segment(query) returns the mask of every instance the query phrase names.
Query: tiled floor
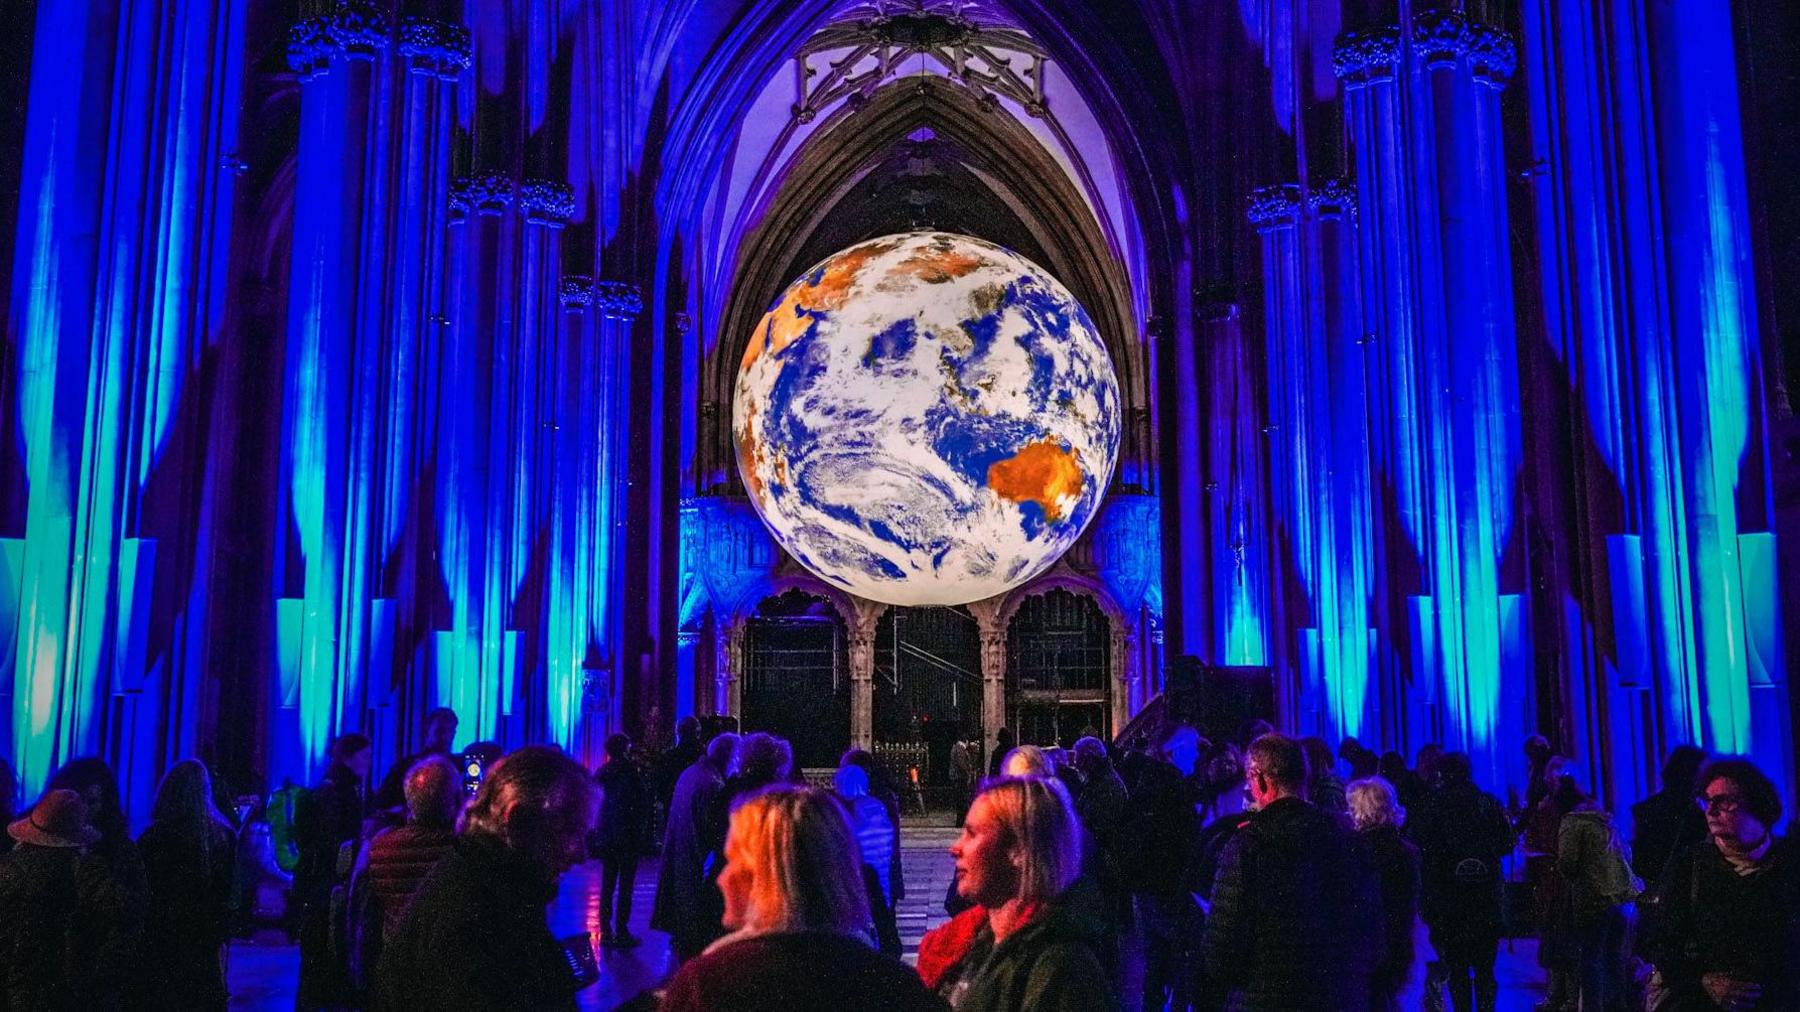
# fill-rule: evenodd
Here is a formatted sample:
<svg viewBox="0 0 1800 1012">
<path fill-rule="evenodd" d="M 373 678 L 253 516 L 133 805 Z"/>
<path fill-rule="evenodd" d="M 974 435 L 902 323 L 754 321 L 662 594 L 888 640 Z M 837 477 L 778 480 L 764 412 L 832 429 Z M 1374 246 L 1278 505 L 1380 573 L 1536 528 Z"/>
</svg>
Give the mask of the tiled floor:
<svg viewBox="0 0 1800 1012">
<path fill-rule="evenodd" d="M 643 946 L 632 950 L 602 950 L 602 982 L 581 994 L 582 1009 L 606 1010 L 661 982 L 673 969 L 666 936 L 647 928 L 655 883 L 655 862 L 640 866 L 634 892 L 633 931 L 645 939 Z M 909 963 L 913 959 L 919 937 L 946 919 L 941 906 L 953 870 L 946 849 L 957 833 L 948 827 L 908 827 L 904 834 L 903 855 L 908 893 L 896 912 Z M 228 956 L 233 1009 L 262 1010 L 292 1010 L 298 951 L 291 946 L 234 944 Z M 551 926 L 558 936 L 584 930 L 598 933 L 599 867 L 593 862 L 566 875 L 561 894 L 550 908 Z M 1502 994 L 1498 1012 L 1529 1012 L 1542 990 L 1532 942 L 1522 941 L 1502 950 L 1499 966 Z M 1415 1009 L 1420 1004 L 1416 994 L 1404 1006 Z"/>
</svg>

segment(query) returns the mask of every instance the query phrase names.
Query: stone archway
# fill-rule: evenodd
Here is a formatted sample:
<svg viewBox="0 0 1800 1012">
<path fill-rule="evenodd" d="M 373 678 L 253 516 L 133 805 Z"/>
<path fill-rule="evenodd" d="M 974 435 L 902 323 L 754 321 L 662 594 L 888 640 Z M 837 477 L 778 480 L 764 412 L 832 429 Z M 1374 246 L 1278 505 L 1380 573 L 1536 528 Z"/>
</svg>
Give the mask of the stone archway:
<svg viewBox="0 0 1800 1012">
<path fill-rule="evenodd" d="M 1020 600 L 1006 623 L 1005 719 L 1020 744 L 1071 746 L 1075 738 L 1088 733 L 1103 737 L 1110 735 L 1112 687 L 1115 675 L 1111 644 L 1115 623 L 1090 593 L 1054 586 Z"/>
<path fill-rule="evenodd" d="M 743 731 L 767 731 L 791 741 L 797 766 L 834 765 L 851 733 L 854 689 L 851 674 L 851 628 L 828 599 L 796 586 L 763 598 L 734 628 L 732 639 L 737 650 L 734 692 Z"/>
</svg>

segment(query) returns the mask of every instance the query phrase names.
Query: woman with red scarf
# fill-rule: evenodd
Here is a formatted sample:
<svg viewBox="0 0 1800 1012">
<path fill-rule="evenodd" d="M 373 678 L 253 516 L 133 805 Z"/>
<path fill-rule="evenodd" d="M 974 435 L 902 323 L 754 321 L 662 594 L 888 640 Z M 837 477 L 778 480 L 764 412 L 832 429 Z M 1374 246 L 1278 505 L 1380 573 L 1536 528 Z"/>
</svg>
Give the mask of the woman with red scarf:
<svg viewBox="0 0 1800 1012">
<path fill-rule="evenodd" d="M 988 783 L 976 797 L 953 847 L 960 896 L 976 905 L 926 935 L 919 946 L 918 970 L 925 983 L 960 1012 L 1082 1012 L 1117 1008 L 1118 1003 L 1102 958 L 1107 936 L 1103 922 L 1069 899 L 1081 862 L 1080 829 L 1065 789 L 1056 780 L 1033 777 L 1005 777 Z"/>
</svg>

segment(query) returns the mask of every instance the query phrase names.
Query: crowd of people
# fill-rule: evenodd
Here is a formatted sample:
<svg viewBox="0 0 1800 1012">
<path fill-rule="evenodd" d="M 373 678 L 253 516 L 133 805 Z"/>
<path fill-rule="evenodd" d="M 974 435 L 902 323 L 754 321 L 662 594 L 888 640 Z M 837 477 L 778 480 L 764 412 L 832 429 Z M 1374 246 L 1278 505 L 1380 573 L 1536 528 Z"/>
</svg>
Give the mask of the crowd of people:
<svg viewBox="0 0 1800 1012">
<path fill-rule="evenodd" d="M 1508 933 L 1535 933 L 1552 1012 L 1800 1009 L 1800 876 L 1776 787 L 1751 761 L 1678 747 L 1663 766 L 1661 791 L 1632 807 L 1629 848 L 1611 814 L 1581 787 L 1579 768 L 1536 737 L 1526 743 L 1526 797 L 1508 805 L 1476 783 L 1468 756 L 1427 746 L 1415 760 L 1248 725 L 1230 741 L 1211 743 L 1189 726 L 1117 747 L 1087 736 L 1066 750 L 1022 744 L 991 756 L 962 815 L 944 921 L 920 940 L 915 968 L 903 963 L 895 909 L 905 895 L 898 797 L 883 767 L 865 750 L 845 753 L 827 788 L 804 783 L 782 738 L 678 725 L 675 743 L 653 758 L 615 734 L 592 772 L 556 748 L 527 746 L 494 761 L 476 786 L 451 758 L 457 717 L 445 709 L 427 715 L 423 750 L 402 759 L 370 793 L 370 739 L 349 733 L 330 743 L 328 769 L 298 805 L 290 920 L 301 947 L 300 1008 L 569 1008 L 601 972 L 592 947 L 632 948 L 631 897 L 639 861 L 661 842 L 651 926 L 669 934 L 678 970 L 630 1006 L 667 1009 L 1250 1010 L 1494 1009 L 1497 948 Z M 132 840 L 112 770 L 93 758 L 69 762 L 22 814 L 13 814 L 12 772 L 1 764 L 0 1009 L 224 1008 L 223 955 L 240 897 L 235 826 L 218 809 L 206 766 L 186 759 L 164 775 L 145 830 Z M 567 870 L 592 859 L 601 867 L 598 934 L 556 938 L 545 912 Z"/>
</svg>

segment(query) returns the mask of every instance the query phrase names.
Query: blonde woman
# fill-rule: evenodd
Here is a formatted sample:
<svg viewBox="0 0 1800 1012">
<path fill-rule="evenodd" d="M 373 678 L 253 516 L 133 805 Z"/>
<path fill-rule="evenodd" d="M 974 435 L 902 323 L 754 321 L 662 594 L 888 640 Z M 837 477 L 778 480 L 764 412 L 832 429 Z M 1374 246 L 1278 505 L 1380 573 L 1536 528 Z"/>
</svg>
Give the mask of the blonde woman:
<svg viewBox="0 0 1800 1012">
<path fill-rule="evenodd" d="M 1069 890 L 1081 870 L 1081 832 L 1066 791 L 1057 780 L 1040 777 L 1001 777 L 985 784 L 969 810 L 960 839 L 950 848 L 956 863 L 958 893 L 976 905 L 925 936 L 919 948 L 919 976 L 959 1012 L 1031 1012 L 1042 1009 L 1111 1009 L 1118 1004 L 1102 959 L 1106 926 L 1069 902 Z"/>
<path fill-rule="evenodd" d="M 906 1012 L 944 1008 L 905 965 L 871 948 L 869 909 L 857 846 L 842 806 L 827 792 L 804 785 L 776 784 L 748 796 L 731 812 L 719 885 L 724 898 L 724 925 L 731 932 L 711 944 L 700 956 L 684 964 L 670 984 L 660 1007 L 665 1012 L 755 1010 L 858 1009 Z"/>
<path fill-rule="evenodd" d="M 1400 834 L 1407 813 L 1399 803 L 1395 789 L 1388 781 L 1378 776 L 1354 781 L 1347 788 L 1347 805 L 1356 830 L 1368 847 L 1381 882 L 1386 942 L 1385 953 L 1371 980 L 1371 1007 L 1376 1010 L 1399 1010 L 1399 994 L 1409 985 L 1413 973 L 1417 917 L 1421 887 L 1419 851 Z"/>
</svg>

